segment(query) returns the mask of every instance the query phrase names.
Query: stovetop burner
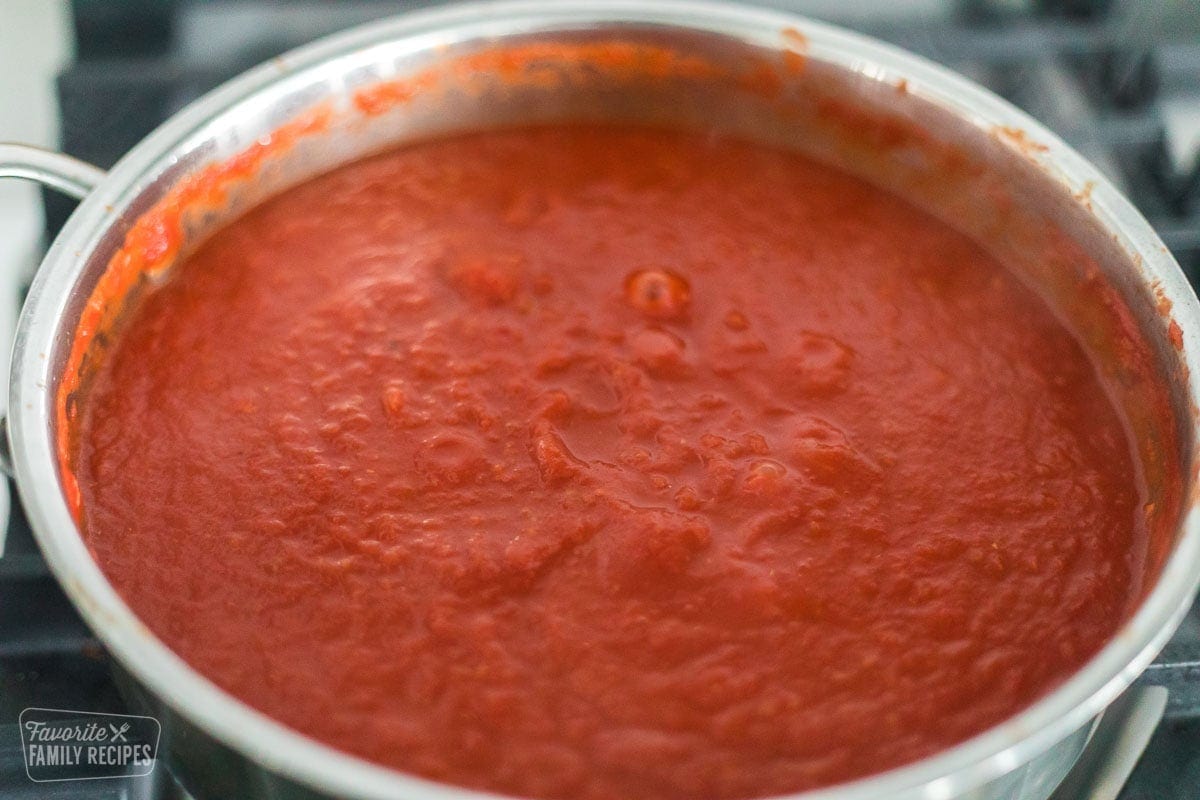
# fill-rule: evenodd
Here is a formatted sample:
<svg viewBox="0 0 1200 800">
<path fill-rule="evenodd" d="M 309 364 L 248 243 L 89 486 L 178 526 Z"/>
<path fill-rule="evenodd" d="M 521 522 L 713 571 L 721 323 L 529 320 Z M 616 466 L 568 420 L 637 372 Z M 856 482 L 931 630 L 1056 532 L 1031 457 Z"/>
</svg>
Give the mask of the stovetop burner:
<svg viewBox="0 0 1200 800">
<path fill-rule="evenodd" d="M 940 61 L 1000 93 L 1043 120 L 1101 168 L 1143 210 L 1194 282 L 1200 271 L 1200 9 L 1189 0 L 909 0 L 766 0 L 763 5 L 786 8 L 864 31 Z M 77 61 L 60 76 L 58 87 L 62 116 L 62 150 L 107 168 L 166 117 L 217 84 L 260 61 L 326 33 L 430 2 L 281 0 L 74 0 Z M 162 768 L 146 778 L 33 784 L 26 777 L 16 719 L 22 709 L 35 706 L 122 713 L 124 706 L 110 678 L 107 654 L 72 609 L 43 563 L 15 501 L 0 577 L 0 798 L 79 800 L 180 800 L 184 795 Z M 1137 684 L 1163 686 L 1169 693 L 1165 716 L 1123 792 L 1120 800 L 1196 800 L 1200 791 L 1200 609 L 1193 609 L 1179 632 Z M 46 194 L 48 236 L 53 236 L 73 207 L 65 199 Z"/>
</svg>

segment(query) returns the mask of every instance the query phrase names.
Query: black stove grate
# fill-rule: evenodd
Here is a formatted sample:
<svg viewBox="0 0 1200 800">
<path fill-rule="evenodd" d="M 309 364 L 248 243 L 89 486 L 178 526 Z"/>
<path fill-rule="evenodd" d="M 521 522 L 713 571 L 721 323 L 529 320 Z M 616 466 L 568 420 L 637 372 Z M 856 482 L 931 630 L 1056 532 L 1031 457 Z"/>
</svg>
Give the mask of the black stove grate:
<svg viewBox="0 0 1200 800">
<path fill-rule="evenodd" d="M 1200 3 L 1194 0 L 932 0 L 764 0 L 762 4 L 791 9 L 864 31 L 944 63 L 1026 108 L 1093 160 L 1145 213 L 1194 282 L 1200 278 Z M 78 60 L 59 76 L 64 151 L 107 168 L 165 118 L 212 87 L 252 65 L 323 34 L 430 2 L 383 0 L 74 0 Z M 38 705 L 120 713 L 124 707 L 109 677 L 107 655 L 67 603 L 41 559 L 18 507 L 8 532 L 8 551 L 0 563 L 0 792 L 0 797 L 75 800 L 177 800 L 181 795 L 163 769 L 141 779 L 37 784 L 26 780 L 15 721 L 22 708 Z M 1200 785 L 1200 610 L 1195 610 L 1141 681 L 1170 689 L 1168 713 L 1122 796 L 1123 800 L 1196 800 Z M 47 194 L 47 234 L 54 235 L 72 208 L 66 200 Z"/>
</svg>

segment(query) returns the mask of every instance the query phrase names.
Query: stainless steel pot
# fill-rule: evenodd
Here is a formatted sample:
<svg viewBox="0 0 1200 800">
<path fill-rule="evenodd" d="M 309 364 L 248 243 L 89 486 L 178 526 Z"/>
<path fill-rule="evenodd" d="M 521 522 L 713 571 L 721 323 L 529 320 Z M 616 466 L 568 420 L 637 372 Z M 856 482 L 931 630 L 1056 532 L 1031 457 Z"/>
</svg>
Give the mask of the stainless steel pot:
<svg viewBox="0 0 1200 800">
<path fill-rule="evenodd" d="M 56 455 L 56 395 L 82 308 L 136 219 L 162 204 L 205 167 L 251 151 L 262 155 L 252 177 L 232 185 L 227 203 L 186 218 L 185 237 L 191 243 L 262 197 L 351 159 L 415 138 L 489 125 L 583 117 L 710 127 L 794 148 L 871 177 L 980 238 L 1057 302 L 1090 280 L 1111 288 L 1152 348 L 1175 417 L 1164 424 L 1178 435 L 1170 446 L 1134 421 L 1153 481 L 1164 461 L 1178 457 L 1185 483 L 1181 510 L 1149 563 L 1143 600 L 1109 645 L 1065 683 L 1020 714 L 963 744 L 893 772 L 801 796 L 806 800 L 865 800 L 869 798 L 1046 798 L 1075 760 L 1104 708 L 1139 674 L 1175 630 L 1200 580 L 1200 525 L 1193 496 L 1200 341 L 1200 308 L 1180 269 L 1142 217 L 1094 168 L 1038 123 L 990 93 L 935 65 L 870 39 L 796 17 L 724 3 L 566 0 L 555 2 L 506 2 L 450 7 L 373 24 L 293 52 L 247 73 L 186 108 L 138 145 L 107 175 L 58 154 L 0 145 L 0 175 L 31 178 L 84 198 L 44 260 L 23 310 L 13 358 L 8 425 L 11 459 L 21 496 L 48 563 L 81 613 L 116 658 L 134 703 L 163 721 L 165 758 L 197 797 L 469 798 L 481 795 L 408 776 L 343 754 L 276 723 L 220 690 L 175 656 L 138 621 L 93 562 L 68 508 Z M 579 53 L 615 43 L 675 54 L 676 73 L 653 58 L 641 58 L 654 79 L 638 80 L 602 66 L 580 67 Z M 525 81 L 492 74 L 502 60 L 486 56 L 514 48 L 536 54 Z M 1063 272 L 1052 253 L 1065 242 L 1087 254 L 1097 271 L 1086 279 Z M 276 151 L 281 127 L 316 108 L 325 119 Z M 1078 301 L 1084 340 L 1103 342 L 1103 328 L 1087 329 L 1090 306 Z"/>
</svg>

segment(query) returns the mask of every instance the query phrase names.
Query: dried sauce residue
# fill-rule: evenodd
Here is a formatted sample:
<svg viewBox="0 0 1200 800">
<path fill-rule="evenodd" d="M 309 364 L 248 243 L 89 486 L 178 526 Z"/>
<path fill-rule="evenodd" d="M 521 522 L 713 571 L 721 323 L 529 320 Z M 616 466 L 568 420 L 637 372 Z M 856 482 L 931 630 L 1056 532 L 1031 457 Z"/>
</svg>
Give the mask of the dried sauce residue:
<svg viewBox="0 0 1200 800">
<path fill-rule="evenodd" d="M 785 45 L 782 55 L 786 70 L 793 75 L 798 75 L 804 71 L 807 65 L 808 39 L 797 29 L 789 27 L 780 31 Z"/>
<path fill-rule="evenodd" d="M 1096 185 L 1095 181 L 1090 180 L 1085 182 L 1081 189 L 1073 194 L 1074 199 L 1083 205 L 1090 211 L 1092 208 L 1091 198 Z"/>
<path fill-rule="evenodd" d="M 1027 156 L 1048 151 L 1049 147 L 1030 138 L 1027 132 L 1022 128 L 1010 126 L 996 126 L 993 130 L 998 136 L 1014 145 L 1023 154 Z"/>
</svg>

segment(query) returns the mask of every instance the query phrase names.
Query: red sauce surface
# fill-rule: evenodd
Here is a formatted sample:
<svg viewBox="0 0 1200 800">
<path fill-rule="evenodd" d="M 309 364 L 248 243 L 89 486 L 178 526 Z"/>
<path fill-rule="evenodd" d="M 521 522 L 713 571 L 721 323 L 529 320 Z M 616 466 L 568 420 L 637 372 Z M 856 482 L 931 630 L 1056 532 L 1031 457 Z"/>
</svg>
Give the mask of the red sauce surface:
<svg viewBox="0 0 1200 800">
<path fill-rule="evenodd" d="M 1006 718 L 1060 682 L 1107 641 L 1131 606 L 1144 547 L 1143 496 L 1125 429 L 1082 349 L 1041 300 L 973 242 L 893 196 L 798 156 L 708 136 L 623 128 L 556 127 L 480 134 L 421 144 L 353 164 L 285 193 L 223 229 L 132 308 L 81 406 L 75 459 L 86 537 L 108 577 L 157 635 L 218 685 L 295 728 L 351 752 L 435 779 L 512 794 L 554 798 L 742 798 L 790 791 L 858 777 L 930 754 Z"/>
</svg>

